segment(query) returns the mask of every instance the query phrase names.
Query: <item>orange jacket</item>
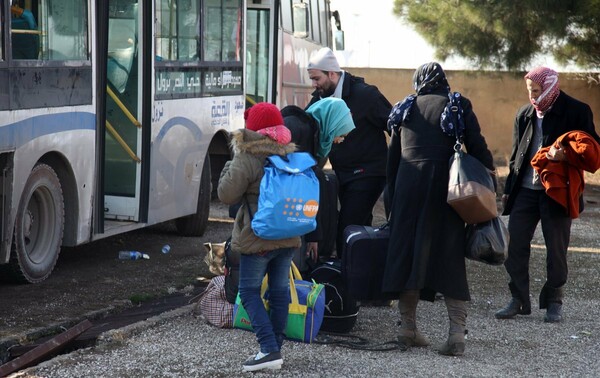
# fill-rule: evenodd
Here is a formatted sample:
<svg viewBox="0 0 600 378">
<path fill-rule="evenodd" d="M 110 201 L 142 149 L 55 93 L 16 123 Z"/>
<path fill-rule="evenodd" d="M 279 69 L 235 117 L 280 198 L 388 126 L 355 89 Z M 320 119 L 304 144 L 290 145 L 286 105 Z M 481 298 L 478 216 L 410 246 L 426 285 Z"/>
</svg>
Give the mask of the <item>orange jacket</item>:
<svg viewBox="0 0 600 378">
<path fill-rule="evenodd" d="M 542 184 L 546 191 L 547 195 L 566 208 L 570 217 L 574 219 L 579 217 L 579 199 L 583 192 L 585 184 L 583 174 L 583 170 L 593 173 L 600 168 L 600 145 L 588 134 L 582 131 L 570 131 L 560 136 L 554 143 L 555 148 L 563 146 L 567 161 L 550 161 L 546 155 L 551 146 L 541 148 L 532 159 L 531 164 L 538 173 Z"/>
</svg>

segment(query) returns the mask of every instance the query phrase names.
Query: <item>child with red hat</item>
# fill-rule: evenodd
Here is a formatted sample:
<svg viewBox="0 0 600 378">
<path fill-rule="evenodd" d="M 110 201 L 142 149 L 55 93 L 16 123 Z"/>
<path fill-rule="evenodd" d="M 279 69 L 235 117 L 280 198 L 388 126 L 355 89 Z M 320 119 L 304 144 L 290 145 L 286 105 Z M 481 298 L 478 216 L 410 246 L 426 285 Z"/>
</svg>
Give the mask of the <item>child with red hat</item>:
<svg viewBox="0 0 600 378">
<path fill-rule="evenodd" d="M 255 371 L 265 369 L 280 369 L 283 363 L 281 352 L 288 315 L 289 299 L 289 273 L 294 250 L 301 246 L 300 236 L 278 240 L 264 240 L 255 235 L 251 227 L 251 215 L 257 212 L 260 183 L 264 172 L 265 159 L 271 155 L 284 156 L 295 151 L 296 147 L 291 141 L 291 132 L 284 125 L 280 111 L 275 105 L 265 102 L 254 105 L 245 112 L 246 128 L 233 131 L 231 143 L 234 153 L 233 159 L 226 163 L 220 177 L 217 191 L 219 199 L 226 204 L 242 203 L 236 215 L 232 234 L 231 247 L 233 251 L 241 254 L 240 262 L 239 295 L 243 305 L 248 314 L 260 348 L 259 352 L 246 360 L 243 364 L 243 371 Z M 269 299 L 270 314 L 266 312 L 260 292 L 264 275 L 268 273 Z"/>
</svg>

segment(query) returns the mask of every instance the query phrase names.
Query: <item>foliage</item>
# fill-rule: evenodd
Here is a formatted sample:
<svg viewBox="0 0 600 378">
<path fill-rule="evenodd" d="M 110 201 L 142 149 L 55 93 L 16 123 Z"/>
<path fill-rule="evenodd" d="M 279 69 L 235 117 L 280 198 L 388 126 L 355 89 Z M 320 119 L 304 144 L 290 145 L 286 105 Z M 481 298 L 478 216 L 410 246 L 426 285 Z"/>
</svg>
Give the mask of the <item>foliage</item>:
<svg viewBox="0 0 600 378">
<path fill-rule="evenodd" d="M 572 63 L 584 69 L 600 69 L 600 0 L 523 0 L 517 2 L 510 0 L 394 0 L 394 13 L 414 26 L 417 31 L 436 49 L 436 58 L 443 60 L 454 55 L 466 58 L 481 68 L 525 69 L 527 65 L 536 54 L 552 54 L 559 63 Z"/>
</svg>

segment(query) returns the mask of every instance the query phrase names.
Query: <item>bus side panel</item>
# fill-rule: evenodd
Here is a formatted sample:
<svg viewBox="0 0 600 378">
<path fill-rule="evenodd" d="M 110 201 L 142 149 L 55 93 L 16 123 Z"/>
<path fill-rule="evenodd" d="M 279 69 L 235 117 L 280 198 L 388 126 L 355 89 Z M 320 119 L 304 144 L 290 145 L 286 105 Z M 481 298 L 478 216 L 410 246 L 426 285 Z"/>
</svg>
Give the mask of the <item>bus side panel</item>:
<svg viewBox="0 0 600 378">
<path fill-rule="evenodd" d="M 148 223 L 153 224 L 195 213 L 197 206 L 203 164 L 210 144 L 216 133 L 223 130 L 228 131 L 244 127 L 243 122 L 244 101 L 243 96 L 229 96 L 217 98 L 203 98 L 155 101 L 153 107 L 153 121 Z"/>
<path fill-rule="evenodd" d="M 90 112 L 79 112 L 59 113 L 53 108 L 15 112 L 7 112 L 0 118 L 13 120 L 14 122 L 0 126 L 0 149 L 5 150 L 14 149 L 14 179 L 12 183 L 12 194 L 4 221 L 8 222 L 4 230 L 13 230 L 17 210 L 25 184 L 34 166 L 41 161 L 51 161 L 54 169 L 70 178 L 69 182 L 73 182 L 72 187 L 67 187 L 68 182 L 61 182 L 63 193 L 77 193 L 72 197 L 66 195 L 65 200 L 75 212 L 65 214 L 65 219 L 69 218 L 68 224 L 73 228 L 69 230 L 65 229 L 66 245 L 80 244 L 90 240 L 93 191 L 95 186 L 95 116 Z M 4 244 L 9 251 L 12 234 L 4 235 Z M 24 115 L 33 115 L 25 119 Z"/>
<path fill-rule="evenodd" d="M 283 63 L 280 67 L 280 76 L 281 83 L 280 87 L 279 102 L 280 107 L 284 107 L 288 105 L 297 105 L 304 108 L 310 100 L 313 91 L 312 84 L 307 71 L 308 63 L 310 57 L 323 47 L 308 40 L 294 37 L 289 33 L 285 32 L 281 32 L 282 38 Z"/>
</svg>

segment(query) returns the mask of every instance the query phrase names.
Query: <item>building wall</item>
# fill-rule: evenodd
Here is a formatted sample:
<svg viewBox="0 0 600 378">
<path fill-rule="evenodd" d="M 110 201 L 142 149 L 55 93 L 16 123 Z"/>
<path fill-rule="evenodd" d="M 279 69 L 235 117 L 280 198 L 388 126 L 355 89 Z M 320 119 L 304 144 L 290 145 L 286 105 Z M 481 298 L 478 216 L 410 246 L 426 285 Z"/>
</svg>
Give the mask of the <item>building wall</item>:
<svg viewBox="0 0 600 378">
<path fill-rule="evenodd" d="M 512 143 L 512 130 L 515 114 L 521 106 L 528 103 L 527 93 L 523 77 L 525 73 L 492 72 L 482 71 L 445 71 L 452 90 L 459 92 L 471 100 L 486 140 L 497 161 L 506 163 L 510 154 Z M 414 93 L 412 86 L 412 77 L 415 70 L 399 69 L 355 68 L 345 69 L 354 75 L 361 76 L 369 83 L 377 86 L 393 105 L 409 94 Z M 592 109 L 597 132 L 600 131 L 600 84 L 588 84 L 586 79 L 576 74 L 559 74 L 559 82 L 560 88 L 570 95 L 588 104 Z"/>
</svg>

